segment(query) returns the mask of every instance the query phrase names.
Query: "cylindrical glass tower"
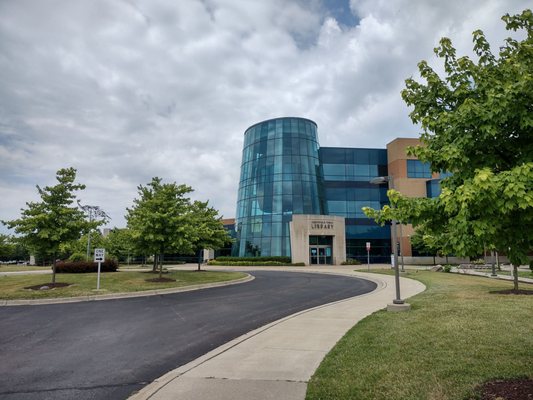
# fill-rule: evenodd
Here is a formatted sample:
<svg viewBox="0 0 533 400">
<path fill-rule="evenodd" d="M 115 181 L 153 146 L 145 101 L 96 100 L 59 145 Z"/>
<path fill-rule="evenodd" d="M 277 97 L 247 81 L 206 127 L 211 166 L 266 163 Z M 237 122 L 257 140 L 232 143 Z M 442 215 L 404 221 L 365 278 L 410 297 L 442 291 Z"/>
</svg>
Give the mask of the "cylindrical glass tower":
<svg viewBox="0 0 533 400">
<path fill-rule="evenodd" d="M 246 130 L 241 168 L 236 217 L 237 240 L 234 246 L 233 254 L 237 256 L 291 256 L 290 247 L 289 224 L 293 214 L 324 214 L 324 207 L 322 181 L 319 171 L 317 125 L 311 120 L 300 118 L 278 118 L 255 124 Z"/>
</svg>

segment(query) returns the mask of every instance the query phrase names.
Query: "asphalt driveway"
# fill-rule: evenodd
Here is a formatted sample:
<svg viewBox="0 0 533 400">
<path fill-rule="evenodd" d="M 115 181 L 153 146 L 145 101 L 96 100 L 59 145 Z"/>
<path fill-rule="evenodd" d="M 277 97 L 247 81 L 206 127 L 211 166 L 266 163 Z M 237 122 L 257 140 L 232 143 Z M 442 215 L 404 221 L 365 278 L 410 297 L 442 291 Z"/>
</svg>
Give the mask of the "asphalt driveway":
<svg viewBox="0 0 533 400">
<path fill-rule="evenodd" d="M 232 339 L 261 326 L 301 310 L 369 292 L 376 287 L 375 283 L 360 279 L 339 276 L 271 271 L 254 271 L 255 280 L 244 284 L 165 295 L 105 301 L 33 306 L 0 307 L 0 399 L 122 399 L 168 371 L 188 362 Z"/>
</svg>

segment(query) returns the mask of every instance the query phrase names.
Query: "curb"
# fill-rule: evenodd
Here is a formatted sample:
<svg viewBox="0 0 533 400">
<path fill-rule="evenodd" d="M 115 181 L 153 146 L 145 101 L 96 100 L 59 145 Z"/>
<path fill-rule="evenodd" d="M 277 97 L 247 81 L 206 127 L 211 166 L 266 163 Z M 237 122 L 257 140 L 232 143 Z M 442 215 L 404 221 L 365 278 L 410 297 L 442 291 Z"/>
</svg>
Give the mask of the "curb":
<svg viewBox="0 0 533 400">
<path fill-rule="evenodd" d="M 189 286 L 177 288 L 159 289 L 138 292 L 118 293 L 99 295 L 92 295 L 76 297 L 62 298 L 38 299 L 4 300 L 0 300 L 0 306 L 42 305 L 55 304 L 75 303 L 79 302 L 96 301 L 143 297 L 177 293 L 198 290 L 232 285 L 244 283 L 254 280 L 256 278 L 250 274 L 244 272 L 247 276 L 233 281 L 191 285 Z"/>
</svg>

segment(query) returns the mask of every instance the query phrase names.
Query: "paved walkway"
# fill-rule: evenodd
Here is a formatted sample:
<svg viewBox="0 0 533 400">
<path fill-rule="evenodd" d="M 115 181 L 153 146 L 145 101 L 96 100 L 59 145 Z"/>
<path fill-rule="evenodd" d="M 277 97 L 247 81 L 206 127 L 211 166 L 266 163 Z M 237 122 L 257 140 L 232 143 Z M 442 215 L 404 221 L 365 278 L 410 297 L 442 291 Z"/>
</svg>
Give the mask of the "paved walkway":
<svg viewBox="0 0 533 400">
<path fill-rule="evenodd" d="M 262 400 L 272 399 L 301 400 L 305 398 L 307 383 L 324 357 L 350 328 L 360 320 L 378 310 L 385 308 L 394 297 L 394 276 L 355 272 L 353 266 L 337 266 L 318 268 L 289 268 L 293 271 L 328 273 L 361 277 L 375 281 L 379 286 L 374 292 L 304 311 L 282 319 L 251 332 L 236 339 L 187 364 L 172 371 L 158 379 L 130 398 L 131 400 L 208 399 L 227 400 L 251 399 Z M 402 297 L 407 298 L 423 291 L 425 287 L 422 283 L 409 279 L 401 278 Z M 231 270 L 250 270 L 246 268 L 230 267 Z"/>
<path fill-rule="evenodd" d="M 0 272 L 0 276 L 7 276 L 26 275 L 35 275 L 48 274 L 52 274 L 52 273 L 51 269 L 44 269 L 44 268 L 41 270 L 30 270 L 12 271 Z"/>
<path fill-rule="evenodd" d="M 492 278 L 493 279 L 498 279 L 502 280 L 513 281 L 515 277 L 508 275 L 504 275 L 500 274 L 496 276 L 492 276 L 490 272 L 485 272 L 477 271 L 474 269 L 452 268 L 452 272 L 462 274 L 472 275 Z M 520 282 L 533 284 L 533 279 L 529 278 L 521 277 L 519 275 L 518 280 Z"/>
</svg>

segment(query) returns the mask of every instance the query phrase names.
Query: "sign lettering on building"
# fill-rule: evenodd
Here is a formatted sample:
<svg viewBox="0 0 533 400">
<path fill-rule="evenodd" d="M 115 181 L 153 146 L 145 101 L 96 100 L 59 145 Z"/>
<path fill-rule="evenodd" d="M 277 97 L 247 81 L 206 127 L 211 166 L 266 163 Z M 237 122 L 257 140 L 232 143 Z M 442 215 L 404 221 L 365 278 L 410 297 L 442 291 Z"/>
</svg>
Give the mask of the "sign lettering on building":
<svg viewBox="0 0 533 400">
<path fill-rule="evenodd" d="M 311 221 L 311 229 L 326 230 L 330 230 L 334 229 L 334 225 L 332 221 Z"/>
</svg>

